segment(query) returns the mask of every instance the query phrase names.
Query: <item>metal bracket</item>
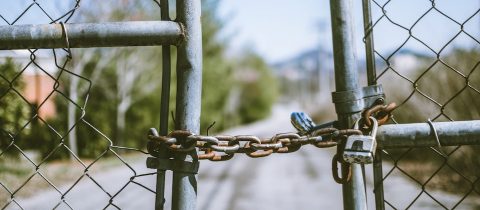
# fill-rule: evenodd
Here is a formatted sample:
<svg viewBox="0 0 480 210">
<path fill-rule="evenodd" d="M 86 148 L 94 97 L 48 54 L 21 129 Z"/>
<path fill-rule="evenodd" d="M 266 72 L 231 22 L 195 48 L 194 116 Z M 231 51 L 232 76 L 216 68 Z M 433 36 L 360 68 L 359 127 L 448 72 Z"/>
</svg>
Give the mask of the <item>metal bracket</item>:
<svg viewBox="0 0 480 210">
<path fill-rule="evenodd" d="M 373 105 L 375 101 L 379 98 L 384 98 L 385 94 L 383 93 L 383 89 L 381 85 L 374 85 L 352 90 L 336 92 L 332 92 L 332 100 L 335 105 L 337 115 L 338 114 L 346 114 L 359 112 L 363 110 L 367 107 L 369 107 Z"/>
<path fill-rule="evenodd" d="M 176 172 L 195 174 L 197 174 L 199 169 L 199 161 L 191 162 L 181 160 L 167 159 L 152 157 L 148 157 L 146 162 L 147 168 L 153 169 L 168 170 Z"/>
</svg>

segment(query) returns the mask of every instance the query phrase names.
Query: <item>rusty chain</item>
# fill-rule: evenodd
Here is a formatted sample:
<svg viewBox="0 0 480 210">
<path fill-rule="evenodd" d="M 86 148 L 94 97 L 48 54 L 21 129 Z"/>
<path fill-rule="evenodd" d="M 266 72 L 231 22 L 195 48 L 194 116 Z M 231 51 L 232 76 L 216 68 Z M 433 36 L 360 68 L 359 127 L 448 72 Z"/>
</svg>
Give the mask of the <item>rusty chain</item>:
<svg viewBox="0 0 480 210">
<path fill-rule="evenodd" d="M 150 140 L 147 149 L 154 156 L 159 156 L 158 151 L 163 145 L 174 152 L 189 152 L 197 148 L 203 153 L 198 154 L 198 159 L 207 159 L 213 161 L 225 161 L 231 159 L 235 153 L 243 153 L 252 158 L 264 157 L 276 153 L 289 153 L 297 151 L 304 145 L 310 144 L 320 148 L 331 147 L 338 145 L 336 137 L 342 135 L 345 131 L 334 128 L 323 128 L 314 132 L 310 135 L 302 136 L 296 133 L 283 133 L 275 135 L 271 138 L 261 139 L 255 136 L 247 135 L 230 136 L 226 135 L 208 136 L 196 135 L 191 132 L 180 130 L 174 131 L 166 136 L 159 136 L 155 129 L 151 129 L 148 137 Z"/>
<path fill-rule="evenodd" d="M 239 135 L 235 136 L 225 135 L 208 136 L 202 135 L 197 135 L 191 132 L 183 130 L 177 130 L 173 131 L 166 136 L 160 136 L 154 128 L 150 129 L 148 136 L 149 140 L 147 147 L 148 151 L 152 156 L 161 157 L 159 151 L 163 146 L 174 152 L 190 152 L 198 148 L 198 160 L 207 159 L 213 161 L 226 161 L 232 159 L 236 153 L 243 153 L 252 158 L 256 158 L 268 156 L 274 153 L 291 153 L 297 151 L 303 146 L 309 144 L 319 148 L 324 148 L 337 146 L 337 154 L 334 155 L 332 161 L 332 172 L 334 180 L 338 183 L 343 184 L 349 181 L 351 177 L 351 165 L 342 159 L 339 154 L 343 154 L 344 145 L 349 135 L 363 135 L 362 130 L 352 129 L 339 129 L 332 127 L 317 129 L 308 135 L 300 135 L 297 133 L 280 133 L 270 138 L 260 139 L 259 137 L 251 135 Z M 378 119 L 379 125 L 385 124 L 391 118 L 391 113 L 396 107 L 395 103 L 391 103 L 387 105 L 380 104 L 374 105 L 362 113 L 362 118 L 367 119 L 372 116 Z M 370 122 L 365 119 L 363 128 L 368 130 Z M 338 167 L 339 162 L 341 166 L 341 176 L 339 176 Z"/>
<path fill-rule="evenodd" d="M 372 123 L 369 117 L 371 116 L 376 118 L 378 122 L 379 125 L 382 125 L 386 123 L 390 120 L 391 116 L 391 113 L 395 110 L 396 106 L 397 108 L 396 103 L 392 103 L 385 105 L 381 104 L 375 105 L 370 108 L 365 110 L 362 114 L 363 119 L 366 119 L 365 123 L 369 128 L 372 124 Z"/>
</svg>

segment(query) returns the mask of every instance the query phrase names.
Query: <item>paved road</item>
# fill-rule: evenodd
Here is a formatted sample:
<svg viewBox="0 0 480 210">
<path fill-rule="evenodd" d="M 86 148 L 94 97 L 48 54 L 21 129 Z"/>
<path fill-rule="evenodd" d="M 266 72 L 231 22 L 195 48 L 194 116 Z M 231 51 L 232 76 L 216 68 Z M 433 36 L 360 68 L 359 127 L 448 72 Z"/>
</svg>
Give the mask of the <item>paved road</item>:
<svg viewBox="0 0 480 210">
<path fill-rule="evenodd" d="M 290 154 L 275 154 L 265 158 L 251 159 L 243 155 L 238 155 L 228 162 L 216 162 L 202 161 L 198 179 L 198 210 L 246 210 L 257 209 L 261 210 L 322 209 L 342 209 L 342 199 L 341 186 L 335 183 L 331 177 L 330 160 L 334 151 L 330 149 L 322 150 L 309 146 L 305 146 L 300 151 Z M 81 210 L 102 209 L 108 204 L 109 197 L 95 185 L 96 184 L 86 177 L 64 198 L 72 208 Z M 269 119 L 250 125 L 230 130 L 225 132 L 232 135 L 241 134 L 251 134 L 268 137 L 279 131 L 284 132 L 294 130 L 289 124 L 289 114 L 296 106 L 278 106 Z M 395 174 L 387 180 L 389 181 L 385 189 L 387 199 L 399 209 L 404 209 L 419 192 L 420 188 L 400 174 Z M 122 209 L 153 209 L 154 194 L 135 184 L 130 184 L 118 195 L 114 199 L 114 204 Z M 125 166 L 102 174 L 93 175 L 94 179 L 103 186 L 107 192 L 116 192 L 127 182 L 132 175 L 132 171 Z M 30 198 L 17 200 L 26 209 L 52 209 L 60 200 L 59 194 L 51 190 Z M 438 209 L 424 193 L 412 209 Z M 460 197 L 440 192 L 432 192 L 437 197 L 453 205 Z M 368 200 L 369 206 L 373 206 L 372 182 L 371 169 L 367 167 Z M 135 180 L 154 190 L 155 181 L 153 176 L 146 176 Z M 148 173 L 153 171 L 145 168 L 143 162 L 131 164 L 138 173 Z M 466 200 L 466 205 L 457 209 L 476 209 L 469 204 L 476 202 L 473 197 Z M 166 193 L 171 191 L 171 177 L 168 176 Z M 170 208 L 169 196 L 167 196 L 166 210 Z M 71 209 L 63 204 L 56 209 Z M 59 190 L 67 190 L 68 186 Z M 106 209 L 116 209 L 111 206 Z"/>
</svg>

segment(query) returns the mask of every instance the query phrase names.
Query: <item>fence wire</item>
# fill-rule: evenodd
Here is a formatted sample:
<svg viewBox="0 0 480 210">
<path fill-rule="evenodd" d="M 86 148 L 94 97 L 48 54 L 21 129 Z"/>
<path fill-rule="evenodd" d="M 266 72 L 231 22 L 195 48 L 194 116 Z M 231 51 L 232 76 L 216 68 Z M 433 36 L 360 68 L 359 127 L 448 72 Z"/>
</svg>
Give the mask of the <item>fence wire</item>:
<svg viewBox="0 0 480 210">
<path fill-rule="evenodd" d="M 388 101 L 395 101 L 399 106 L 394 112 L 394 123 L 426 122 L 429 118 L 433 121 L 475 120 L 480 118 L 480 44 L 479 40 L 480 10 L 479 3 L 472 1 L 451 2 L 434 0 L 412 1 L 391 0 L 387 1 L 371 0 L 372 18 L 372 30 L 375 46 L 374 50 L 377 76 L 376 81 L 384 86 Z M 430 148 L 402 148 L 383 151 L 383 178 L 382 182 L 385 193 L 383 201 L 387 209 L 480 209 L 480 160 L 475 156 L 480 150 L 479 146 L 459 146 L 452 147 Z M 405 188 L 397 178 L 399 176 L 416 184 L 417 189 L 410 189 L 411 194 L 395 194 L 395 189 Z"/>
<path fill-rule="evenodd" d="M 91 98 L 91 87 L 97 82 L 92 78 L 83 76 L 72 69 L 76 66 L 66 39 L 66 47 L 62 49 L 41 50 L 33 49 L 12 52 L 2 51 L 0 77 L 0 209 L 25 209 L 26 201 L 24 196 L 38 193 L 39 186 L 50 188 L 53 193 L 48 197 L 53 198 L 50 209 L 78 209 L 69 196 L 78 189 L 84 192 L 99 192 L 105 199 L 104 206 L 95 208 L 121 208 L 122 201 L 118 198 L 127 187 L 134 186 L 152 193 L 152 204 L 155 191 L 140 180 L 144 177 L 156 174 L 138 170 L 129 160 L 132 155 L 124 151 L 133 151 L 141 155 L 147 153 L 139 149 L 117 145 L 118 141 L 105 135 L 95 124 L 87 119 L 91 114 L 87 102 L 101 98 Z M 480 8 L 471 1 L 466 2 L 468 10 L 456 12 L 441 1 L 426 0 L 411 2 L 396 0 L 384 1 L 372 0 L 373 29 L 377 76 L 378 83 L 383 84 L 389 101 L 398 101 L 399 107 L 394 113 L 394 123 L 424 122 L 429 118 L 435 121 L 472 120 L 480 118 L 480 53 L 479 30 Z M 409 195 L 397 195 L 386 192 L 384 201 L 388 209 L 423 209 L 427 208 L 462 209 L 479 209 L 480 185 L 480 160 L 474 155 L 480 151 L 480 146 L 459 146 L 454 147 L 430 148 L 412 148 L 383 151 L 383 185 L 385 189 L 394 189 L 399 186 L 393 176 L 398 173 L 418 185 L 417 193 Z M 80 0 L 56 1 L 25 0 L 16 2 L 17 6 L 0 8 L 0 21 L 2 25 L 53 23 L 69 23 L 82 8 Z M 92 153 L 95 158 L 84 159 L 70 142 L 69 134 L 80 131 L 93 133 L 103 146 Z M 115 162 L 125 167 L 128 176 L 113 189 L 104 184 L 105 177 L 98 177 L 93 171 L 109 169 L 104 162 Z M 68 105 L 73 105 L 76 115 L 71 126 L 60 125 L 49 120 L 56 113 L 53 104 L 62 102 L 65 110 Z M 79 95 L 74 97 L 67 87 L 72 80 L 83 84 Z M 52 161 L 66 154 L 71 158 L 68 169 L 59 168 L 60 163 Z M 41 148 L 43 156 L 37 158 L 28 151 L 34 148 Z M 49 142 L 40 142 L 45 132 L 52 136 Z M 149 1 L 152 7 L 160 7 L 158 1 Z M 385 48 L 382 43 L 388 42 L 393 48 Z M 87 190 L 83 189 L 87 180 L 90 184 Z M 64 178 L 51 175 L 65 173 Z M 75 180 L 61 180 L 68 176 Z M 401 7 L 408 9 L 398 13 Z M 73 183 L 65 188 L 64 183 Z M 68 118 L 62 115 L 54 118 Z M 12 181 L 14 177 L 22 179 Z"/>
<path fill-rule="evenodd" d="M 64 49 L 39 50 L 34 49 L 11 51 L 4 50 L 0 52 L 0 209 L 73 209 L 86 208 L 121 209 L 130 200 L 121 198 L 127 189 L 135 194 L 140 190 L 146 191 L 152 195 L 150 204 L 154 203 L 154 186 L 148 186 L 143 179 L 148 176 L 154 179 L 154 171 L 138 170 L 144 167 L 145 152 L 140 149 L 118 145 L 117 139 L 108 137 L 101 131 L 107 127 L 98 128 L 95 123 L 88 120 L 89 116 L 96 115 L 95 110 L 89 110 L 89 101 L 99 101 L 103 99 L 90 97 L 92 87 L 97 81 L 93 78 L 87 78 L 77 71 L 78 61 L 72 58 L 72 52 L 68 47 L 68 34 L 65 30 L 66 44 Z M 61 1 L 51 1 L 25 0 L 6 3 L 0 11 L 0 25 L 40 24 L 51 23 L 70 23 L 82 9 L 81 0 Z M 89 158 L 84 158 L 85 154 L 80 152 L 78 147 L 70 142 L 71 137 L 85 131 L 98 140 L 93 147 L 89 139 L 79 139 L 74 143 L 86 148 L 97 148 L 88 154 Z M 109 182 L 111 178 L 96 173 L 107 171 L 111 165 L 124 167 L 121 172 L 126 176 Z M 39 206 L 26 197 L 42 198 L 48 206 Z M 73 108 L 74 118 L 70 118 L 66 115 L 59 115 L 68 107 Z M 78 89 L 74 97 L 68 87 L 76 80 Z M 159 12 L 160 4 L 156 1 L 142 1 L 148 3 Z M 84 200 L 90 193 L 94 194 L 95 200 Z M 55 161 L 66 156 L 70 157 L 70 161 Z M 60 121 L 66 123 L 68 119 L 69 125 L 56 123 Z M 117 170 L 107 175 L 117 175 Z M 83 2 L 91 5 L 98 2 Z M 99 54 L 92 54 L 91 57 L 103 55 Z M 132 187 L 140 189 L 131 191 Z M 84 20 L 81 16 L 77 20 Z M 119 4 L 127 1 L 118 1 Z M 93 72 L 98 70 L 93 68 Z"/>
</svg>

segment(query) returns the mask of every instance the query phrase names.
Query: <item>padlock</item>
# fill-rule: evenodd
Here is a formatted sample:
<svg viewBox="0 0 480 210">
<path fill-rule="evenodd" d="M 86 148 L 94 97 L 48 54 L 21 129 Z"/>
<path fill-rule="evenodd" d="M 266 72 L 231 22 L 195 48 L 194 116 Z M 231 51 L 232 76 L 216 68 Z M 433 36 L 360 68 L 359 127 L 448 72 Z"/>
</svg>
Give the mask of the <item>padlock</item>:
<svg viewBox="0 0 480 210">
<path fill-rule="evenodd" d="M 300 135 L 304 135 L 308 133 L 313 129 L 314 129 L 316 125 L 313 121 L 306 113 L 302 112 L 295 112 L 291 113 L 291 121 L 292 125 L 296 128 Z"/>
<path fill-rule="evenodd" d="M 372 163 L 374 158 L 377 145 L 376 139 L 376 135 L 378 126 L 377 120 L 373 117 L 368 118 L 373 122 L 371 131 L 369 135 L 351 135 L 347 138 L 344 151 L 343 156 L 344 161 L 349 163 L 366 164 Z M 356 121 L 354 125 L 354 129 L 359 129 L 359 125 L 361 118 Z"/>
</svg>

